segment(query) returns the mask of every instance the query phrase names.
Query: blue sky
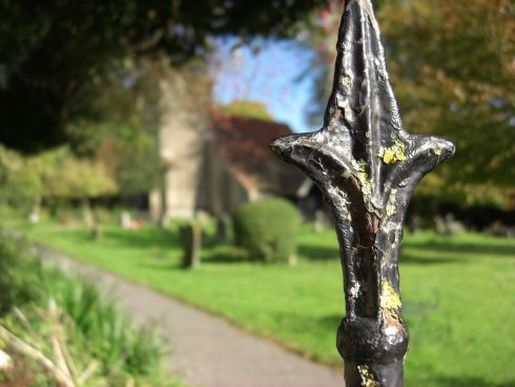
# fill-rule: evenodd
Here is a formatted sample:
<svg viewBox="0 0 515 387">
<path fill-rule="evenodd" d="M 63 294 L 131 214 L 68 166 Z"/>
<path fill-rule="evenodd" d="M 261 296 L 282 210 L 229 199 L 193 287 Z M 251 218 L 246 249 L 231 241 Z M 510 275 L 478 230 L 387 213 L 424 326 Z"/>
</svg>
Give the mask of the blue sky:
<svg viewBox="0 0 515 387">
<path fill-rule="evenodd" d="M 238 99 L 242 99 L 263 102 L 277 121 L 287 123 L 293 131 L 300 132 L 318 129 L 317 125 L 309 124 L 307 117 L 307 108 L 311 100 L 312 91 L 316 76 L 317 70 L 310 66 L 314 53 L 305 46 L 289 40 L 273 40 L 257 39 L 248 44 L 239 45 L 237 39 L 229 37 L 222 39 L 218 39 L 214 42 L 215 49 L 211 62 L 211 74 L 215 80 L 214 91 L 214 98 L 216 102 L 226 104 Z"/>
</svg>

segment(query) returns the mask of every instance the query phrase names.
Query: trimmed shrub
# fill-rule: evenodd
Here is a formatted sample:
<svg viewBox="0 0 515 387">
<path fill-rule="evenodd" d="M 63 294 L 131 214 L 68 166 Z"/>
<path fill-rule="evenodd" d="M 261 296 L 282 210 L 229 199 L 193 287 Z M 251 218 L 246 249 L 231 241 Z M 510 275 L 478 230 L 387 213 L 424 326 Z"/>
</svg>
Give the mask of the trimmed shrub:
<svg viewBox="0 0 515 387">
<path fill-rule="evenodd" d="M 236 211 L 233 217 L 233 222 L 234 234 L 236 245 L 243 248 L 248 252 L 250 259 L 266 262 L 284 262 L 293 263 L 295 258 L 297 243 L 296 239 L 299 230 L 300 218 L 298 211 L 294 206 L 284 199 L 274 198 L 244 204 Z"/>
</svg>

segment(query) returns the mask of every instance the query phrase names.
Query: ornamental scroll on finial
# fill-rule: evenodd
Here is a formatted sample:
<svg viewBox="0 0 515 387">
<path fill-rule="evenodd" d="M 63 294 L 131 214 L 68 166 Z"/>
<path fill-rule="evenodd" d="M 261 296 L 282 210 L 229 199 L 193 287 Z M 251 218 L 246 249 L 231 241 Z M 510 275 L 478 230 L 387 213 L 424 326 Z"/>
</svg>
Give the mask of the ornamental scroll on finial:
<svg viewBox="0 0 515 387">
<path fill-rule="evenodd" d="M 343 269 L 346 313 L 338 332 L 338 348 L 345 361 L 345 376 L 347 387 L 363 386 L 365 375 L 378 386 L 403 386 L 403 360 L 407 350 L 408 334 L 406 325 L 400 314 L 398 259 L 405 213 L 415 187 L 423 176 L 454 154 L 454 145 L 446 140 L 430 136 L 411 135 L 404 129 L 394 94 L 389 81 L 379 29 L 370 0 L 350 0 L 346 2 L 339 33 L 333 90 L 325 113 L 323 128 L 315 132 L 281 137 L 271 144 L 272 151 L 285 161 L 294 164 L 310 177 L 321 190 L 334 215 Z"/>
</svg>

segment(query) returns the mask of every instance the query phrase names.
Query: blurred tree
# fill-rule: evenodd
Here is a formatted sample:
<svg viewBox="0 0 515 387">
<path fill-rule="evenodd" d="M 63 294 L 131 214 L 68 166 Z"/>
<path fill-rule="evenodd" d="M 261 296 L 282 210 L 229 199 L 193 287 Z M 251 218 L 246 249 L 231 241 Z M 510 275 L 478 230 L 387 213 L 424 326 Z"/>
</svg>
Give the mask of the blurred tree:
<svg viewBox="0 0 515 387">
<path fill-rule="evenodd" d="M 39 174 L 39 170 L 35 168 L 27 168 L 27 161 L 17 153 L 0 145 L 0 205 L 9 206 L 21 209 L 26 210 L 38 202 L 41 197 L 43 189 L 43 185 Z"/>
<path fill-rule="evenodd" d="M 394 82 L 406 125 L 419 133 L 433 133 L 450 138 L 457 145 L 458 153 L 454 160 L 432 179 L 428 179 L 425 186 L 426 192 L 438 190 L 457 199 L 472 202 L 488 200 L 503 204 L 514 193 L 515 169 L 515 9 L 511 0 L 495 0 L 486 2 L 481 0 L 453 1 L 439 0 L 413 0 L 408 2 L 401 0 L 386 0 L 380 10 L 383 31 L 388 44 L 391 74 Z"/>
<path fill-rule="evenodd" d="M 117 192 L 117 186 L 115 181 L 108 173 L 103 163 L 97 160 L 87 159 L 80 159 L 75 156 L 67 146 L 62 148 L 42 153 L 32 158 L 33 162 L 39 163 L 40 178 L 44 188 L 42 194 L 45 199 L 80 199 L 83 209 L 84 222 L 92 228 L 92 235 L 97 239 L 101 234 L 99 218 L 94 205 L 94 200 L 102 196 L 111 195 Z"/>
<path fill-rule="evenodd" d="M 108 80 L 104 80 L 98 87 L 97 97 L 93 103 L 98 114 L 95 119 L 84 118 L 68 125 L 67 131 L 68 137 L 76 153 L 101 161 L 116 180 L 120 195 L 125 196 L 147 193 L 162 186 L 163 175 L 166 169 L 166 160 L 161 160 L 160 133 L 161 126 L 166 125 L 166 115 L 176 119 L 178 113 L 189 116 L 189 127 L 202 129 L 206 126 L 204 123 L 211 100 L 210 95 L 211 84 L 205 70 L 205 63 L 199 59 L 192 59 L 171 68 L 165 58 L 132 58 L 129 67 L 121 71 L 111 73 Z M 175 86 L 173 93 L 166 89 L 170 83 Z"/>
<path fill-rule="evenodd" d="M 160 187 L 163 167 L 159 156 L 155 135 L 145 128 L 129 123 L 117 123 L 109 122 L 96 125 L 92 123 L 84 126 L 81 130 L 93 132 L 97 145 L 95 149 L 88 153 L 91 157 L 105 166 L 107 172 L 116 182 L 118 189 L 117 193 L 124 196 L 147 193 L 153 189 Z"/>
<path fill-rule="evenodd" d="M 77 154 L 100 161 L 106 168 L 109 174 L 116 180 L 119 194 L 128 195 L 145 193 L 159 186 L 162 173 L 162 167 L 158 152 L 157 137 L 159 113 L 156 107 L 159 103 L 158 76 L 146 61 L 132 61 L 128 68 L 110 74 L 109 79 L 103 80 L 98 86 L 95 100 L 91 102 L 97 114 L 93 117 L 85 117 L 69 124 L 67 130 L 68 140 Z"/>
<path fill-rule="evenodd" d="M 273 121 L 274 119 L 264 103 L 254 101 L 244 100 L 236 100 L 231 103 L 226 105 L 220 105 L 215 107 L 216 110 L 223 113 L 227 115 L 236 115 L 246 117 L 254 118 L 266 121 Z"/>
<path fill-rule="evenodd" d="M 25 157 L 0 145 L 0 204 L 23 210 L 31 210 L 31 217 L 39 218 L 38 211 L 42 199 L 54 201 L 65 199 L 80 199 L 83 205 L 85 219 L 91 226 L 96 224 L 91 208 L 91 201 L 96 198 L 115 193 L 117 189 L 116 183 L 109 174 L 101 162 L 89 159 L 79 159 L 66 147 L 40 153 L 36 156 Z"/>
<path fill-rule="evenodd" d="M 126 57 L 163 53 L 175 64 L 204 52 L 210 35 L 231 33 L 243 35 L 260 34 L 280 35 L 294 32 L 295 22 L 322 0 L 275 0 L 270 2 L 213 0 L 194 1 L 174 0 L 170 2 L 125 0 L 103 1 L 63 1 L 5 0 L 0 3 L 0 49 L 2 56 L 0 63 L 0 113 L 2 117 L 1 143 L 30 153 L 66 141 L 65 127 L 68 123 L 95 115 L 94 106 L 90 103 L 94 87 L 106 75 L 106 69 L 127 67 Z"/>
<path fill-rule="evenodd" d="M 82 159 L 75 157 L 68 147 L 58 149 L 46 152 L 38 156 L 39 160 L 42 165 L 41 169 L 42 173 L 41 177 L 44 187 L 43 196 L 49 198 L 77 198 L 85 200 L 97 198 L 101 196 L 112 194 L 116 192 L 116 184 L 112 178 L 108 174 L 104 165 L 96 160 Z"/>
<path fill-rule="evenodd" d="M 440 0 L 385 0 L 378 2 L 376 9 L 386 44 L 388 66 L 405 124 L 412 132 L 436 134 L 450 139 L 457 144 L 458 153 L 453 161 L 426 178 L 419 189 L 420 193 L 466 204 L 492 204 L 508 206 L 515 196 L 515 64 L 515 8 L 510 0 L 495 0 L 486 2 L 481 0 L 454 1 Z M 316 8 L 311 17 L 313 27 L 305 35 L 305 40 L 320 53 L 314 64 L 323 68 L 315 85 L 315 101 L 310 112 L 313 117 L 321 117 L 331 87 L 335 49 L 335 40 L 344 0 L 330 0 L 326 6 Z"/>
</svg>

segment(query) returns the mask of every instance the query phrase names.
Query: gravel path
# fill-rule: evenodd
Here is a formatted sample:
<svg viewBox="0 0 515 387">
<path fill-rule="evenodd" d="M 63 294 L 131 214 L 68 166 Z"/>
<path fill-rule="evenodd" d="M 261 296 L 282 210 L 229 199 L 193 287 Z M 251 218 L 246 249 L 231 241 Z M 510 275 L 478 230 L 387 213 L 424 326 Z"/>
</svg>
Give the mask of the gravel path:
<svg viewBox="0 0 515 387">
<path fill-rule="evenodd" d="M 292 353 L 269 341 L 244 332 L 222 319 L 201 311 L 153 291 L 96 268 L 81 264 L 61 254 L 46 248 L 40 247 L 40 254 L 45 260 L 62 268 L 66 271 L 89 278 L 100 284 L 105 291 L 112 292 L 120 306 L 130 314 L 136 323 L 143 325 L 156 323 L 173 350 L 167 360 L 170 371 L 184 380 L 189 387 L 328 387 L 344 386 L 342 372 L 311 362 Z"/>
</svg>

